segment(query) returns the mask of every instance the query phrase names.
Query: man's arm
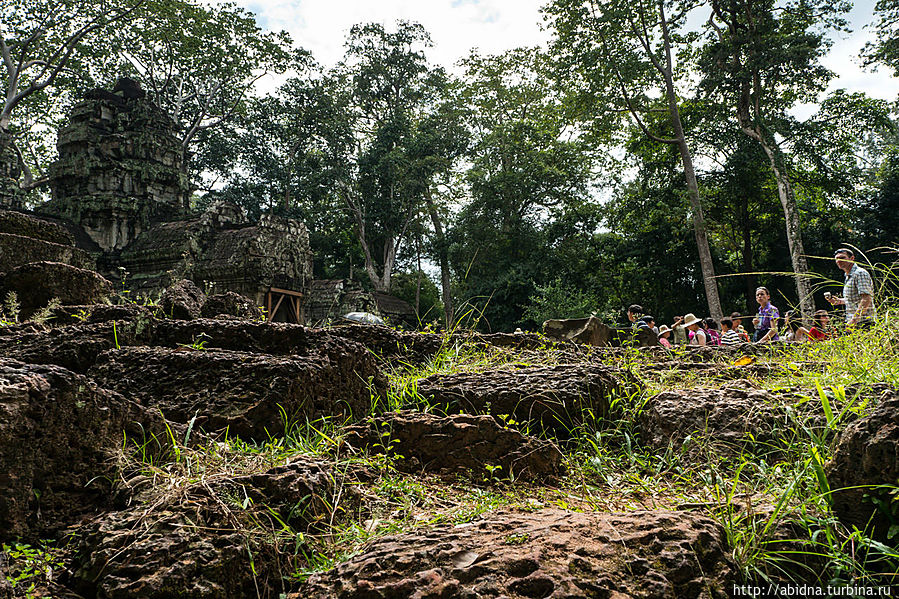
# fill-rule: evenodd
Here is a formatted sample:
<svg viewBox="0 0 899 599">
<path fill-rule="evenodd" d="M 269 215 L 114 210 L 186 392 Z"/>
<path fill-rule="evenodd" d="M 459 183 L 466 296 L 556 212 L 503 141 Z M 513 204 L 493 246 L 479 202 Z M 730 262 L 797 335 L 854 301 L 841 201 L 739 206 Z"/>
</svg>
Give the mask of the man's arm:
<svg viewBox="0 0 899 599">
<path fill-rule="evenodd" d="M 858 306 L 848 323 L 849 327 L 856 324 L 863 319 L 863 317 L 873 305 L 873 299 L 871 294 L 861 294 L 860 297 Z"/>
</svg>

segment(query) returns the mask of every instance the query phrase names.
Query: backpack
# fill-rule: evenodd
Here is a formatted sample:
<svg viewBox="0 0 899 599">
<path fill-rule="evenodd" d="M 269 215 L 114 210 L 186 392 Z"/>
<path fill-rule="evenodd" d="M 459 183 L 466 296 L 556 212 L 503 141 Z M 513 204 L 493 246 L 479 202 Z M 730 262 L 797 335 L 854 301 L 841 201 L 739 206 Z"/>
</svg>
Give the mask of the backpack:
<svg viewBox="0 0 899 599">
<path fill-rule="evenodd" d="M 721 338 L 720 331 L 713 329 L 707 329 L 705 331 L 708 338 L 707 345 L 721 345 Z"/>
</svg>

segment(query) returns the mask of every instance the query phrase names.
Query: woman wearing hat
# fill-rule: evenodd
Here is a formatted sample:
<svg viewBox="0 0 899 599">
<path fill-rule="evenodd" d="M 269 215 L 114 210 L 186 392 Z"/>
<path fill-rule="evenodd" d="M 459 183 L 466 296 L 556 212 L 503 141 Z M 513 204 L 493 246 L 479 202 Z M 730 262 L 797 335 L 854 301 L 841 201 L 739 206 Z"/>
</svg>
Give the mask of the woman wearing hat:
<svg viewBox="0 0 899 599">
<path fill-rule="evenodd" d="M 672 345 L 669 339 L 672 333 L 672 329 L 667 326 L 663 324 L 659 329 L 658 336 L 659 343 L 667 349 L 671 349 Z"/>
<path fill-rule="evenodd" d="M 688 313 L 684 318 L 684 326 L 688 329 L 690 338 L 689 344 L 695 346 L 703 346 L 707 345 L 707 339 L 705 331 L 701 328 L 702 320 L 698 318 L 692 313 Z"/>
</svg>

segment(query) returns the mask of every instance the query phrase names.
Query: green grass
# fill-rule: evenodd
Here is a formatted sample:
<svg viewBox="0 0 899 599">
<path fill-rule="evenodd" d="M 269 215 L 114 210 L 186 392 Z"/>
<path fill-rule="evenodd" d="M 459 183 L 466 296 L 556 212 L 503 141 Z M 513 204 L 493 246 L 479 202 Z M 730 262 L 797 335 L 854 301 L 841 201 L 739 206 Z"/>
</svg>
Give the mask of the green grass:
<svg viewBox="0 0 899 599">
<path fill-rule="evenodd" d="M 779 345 L 757 355 L 746 376 L 754 386 L 767 390 L 784 416 L 770 442 L 748 436 L 730 449 L 698 431 L 682 443 L 654 451 L 644 444 L 636 423 L 649 398 L 660 391 L 726 387 L 733 381 L 715 375 L 717 370 L 732 368 L 738 355 L 721 352 L 710 371 L 659 367 L 661 352 L 633 348 L 584 350 L 578 359 L 629 371 L 641 379 L 644 386 L 614 400 L 613 418 L 602 420 L 585 413 L 567 441 L 561 443 L 568 474 L 554 487 L 506 481 L 500 472 L 485 471 L 453 479 L 397 472 L 393 457 L 349 450 L 343 440 L 346 423 L 332 418 L 310 421 L 282 412 L 283 427 L 261 443 L 250 443 L 228 434 L 210 440 L 194 430 L 169 430 L 164 438 L 125 439 L 120 458 L 120 485 L 140 480 L 141 500 L 149 509 L 165 496 L 267 470 L 303 455 L 327 462 L 337 474 L 351 467 L 367 468 L 372 478 L 358 487 L 362 500 L 337 493 L 318 498 L 328 508 L 313 528 L 293 529 L 282 515 L 252 505 L 238 493 L 220 497 L 233 511 L 248 514 L 241 522 L 246 536 L 276 548 L 285 560 L 289 581 L 302 580 L 358 553 L 379 536 L 435 526 L 464 523 L 490 511 L 505 509 L 532 510 L 544 508 L 605 512 L 644 509 L 685 509 L 710 516 L 721 524 L 744 581 L 899 583 L 899 552 L 875 541 L 864 531 L 845 529 L 831 512 L 831 491 L 824 468 L 846 423 L 870 412 L 878 402 L 871 385 L 884 383 L 899 388 L 899 314 L 882 307 L 879 326 L 820 343 Z M 392 363 L 388 368 L 389 388 L 386 398 L 372 396 L 370 416 L 401 409 L 435 410 L 417 391 L 417 380 L 428 376 L 478 372 L 495 368 L 557 364 L 573 356 L 550 346 L 526 352 L 476 346 L 448 333 L 439 352 L 424 364 Z M 679 349 L 672 358 L 686 361 L 689 352 Z M 509 537 L 509 544 L 527 543 L 526 539 Z M 505 422 L 525 429 L 527 423 Z"/>
</svg>

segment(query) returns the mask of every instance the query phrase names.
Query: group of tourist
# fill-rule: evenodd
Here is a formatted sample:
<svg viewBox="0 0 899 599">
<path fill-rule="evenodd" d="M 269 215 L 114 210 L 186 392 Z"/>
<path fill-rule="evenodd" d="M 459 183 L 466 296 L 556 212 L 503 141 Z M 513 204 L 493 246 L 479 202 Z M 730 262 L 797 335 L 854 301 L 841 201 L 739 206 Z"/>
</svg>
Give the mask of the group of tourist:
<svg viewBox="0 0 899 599">
<path fill-rule="evenodd" d="M 736 312 L 717 321 L 711 317 L 701 319 L 691 313 L 675 317 L 671 326 L 665 325 L 657 328 L 653 316 L 645 315 L 642 306 L 635 304 L 630 306 L 627 311 L 629 325 L 638 331 L 645 328 L 654 331 L 662 345 L 669 348 L 676 344 L 697 346 L 718 345 L 735 345 L 748 342 L 765 343 L 776 341 L 821 341 L 829 338 L 834 334 L 829 313 L 825 310 L 815 311 L 813 326 L 807 329 L 793 311 L 788 311 L 784 316 L 782 326 L 779 310 L 772 304 L 770 291 L 765 287 L 757 287 L 756 298 L 759 308 L 752 320 L 753 330 L 751 337 L 742 324 L 744 316 Z M 836 265 L 844 274 L 843 295 L 838 297 L 826 291 L 824 298 L 833 306 L 845 306 L 845 325 L 850 328 L 865 328 L 873 325 L 876 315 L 873 300 L 873 283 L 870 273 L 856 264 L 854 253 L 847 248 L 839 248 L 834 255 Z"/>
</svg>

